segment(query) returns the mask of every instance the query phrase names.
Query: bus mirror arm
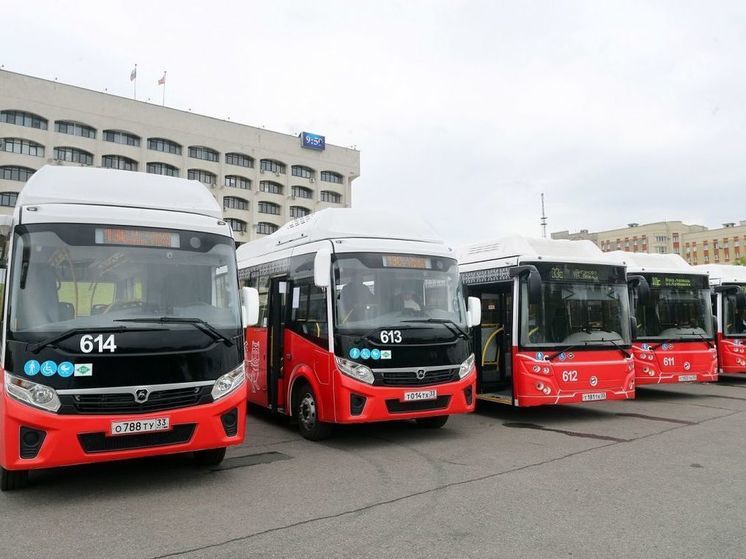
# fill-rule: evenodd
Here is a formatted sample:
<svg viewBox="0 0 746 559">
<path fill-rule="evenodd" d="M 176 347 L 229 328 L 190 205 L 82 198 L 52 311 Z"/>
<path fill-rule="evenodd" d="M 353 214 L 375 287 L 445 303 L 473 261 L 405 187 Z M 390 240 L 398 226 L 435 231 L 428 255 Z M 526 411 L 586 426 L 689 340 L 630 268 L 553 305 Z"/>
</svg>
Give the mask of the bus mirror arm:
<svg viewBox="0 0 746 559">
<path fill-rule="evenodd" d="M 477 326 L 481 323 L 481 300 L 476 297 L 468 297 L 467 304 L 467 327 L 471 328 Z"/>
<path fill-rule="evenodd" d="M 241 290 L 241 314 L 242 324 L 244 328 L 258 324 L 259 314 L 259 295 L 257 289 L 248 287 L 243 287 Z"/>
<path fill-rule="evenodd" d="M 522 265 L 510 269 L 509 274 L 511 278 L 520 277 L 527 274 L 528 276 L 528 290 L 530 299 L 535 300 L 539 300 L 541 297 L 541 285 L 542 283 L 541 276 L 537 268 L 533 265 Z"/>
<path fill-rule="evenodd" d="M 650 289 L 648 281 L 643 275 L 631 274 L 627 276 L 627 283 L 631 288 L 636 289 L 639 301 L 644 304 L 648 301 L 650 293 Z"/>
<path fill-rule="evenodd" d="M 321 248 L 316 253 L 314 260 L 314 283 L 316 287 L 323 288 L 329 287 L 331 282 L 330 278 L 331 264 L 331 250 L 328 248 Z"/>
</svg>

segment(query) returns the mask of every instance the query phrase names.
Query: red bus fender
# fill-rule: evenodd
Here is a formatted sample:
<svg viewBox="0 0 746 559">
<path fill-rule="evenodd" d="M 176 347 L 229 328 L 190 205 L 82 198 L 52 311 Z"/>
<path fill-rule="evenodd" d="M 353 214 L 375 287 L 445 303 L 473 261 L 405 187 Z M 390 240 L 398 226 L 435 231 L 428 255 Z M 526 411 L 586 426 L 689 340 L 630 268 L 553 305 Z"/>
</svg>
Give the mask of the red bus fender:
<svg viewBox="0 0 746 559">
<path fill-rule="evenodd" d="M 316 376 L 312 368 L 305 364 L 299 364 L 294 367 L 291 373 L 287 391 L 286 402 L 288 402 L 288 415 L 292 417 L 294 413 L 292 397 L 293 391 L 297 382 L 302 380 L 308 383 L 311 387 L 316 398 L 317 412 L 319 420 L 324 422 L 333 421 L 334 417 L 326 417 L 326 406 L 322 398 L 322 392 L 317 381 Z"/>
</svg>

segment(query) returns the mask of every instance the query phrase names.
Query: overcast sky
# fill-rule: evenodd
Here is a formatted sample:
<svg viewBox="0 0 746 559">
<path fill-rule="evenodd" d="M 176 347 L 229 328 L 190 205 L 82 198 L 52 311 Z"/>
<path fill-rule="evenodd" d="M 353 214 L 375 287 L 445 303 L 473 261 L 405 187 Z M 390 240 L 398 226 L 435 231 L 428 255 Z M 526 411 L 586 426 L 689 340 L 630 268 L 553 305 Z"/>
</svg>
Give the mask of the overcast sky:
<svg viewBox="0 0 746 559">
<path fill-rule="evenodd" d="M 296 1 L 167 1 L 5 2 L 0 62 L 6 69 L 122 95 L 131 95 L 130 70 L 138 63 L 138 97 L 161 102 L 157 79 L 168 69 L 166 105 L 289 133 L 307 130 L 326 135 L 328 143 L 360 148 L 362 176 L 353 183 L 354 207 L 403 208 L 424 215 L 449 241 L 458 242 L 515 233 L 539 236 L 540 193 L 545 191 L 550 231 L 610 228 L 633 222 L 677 219 L 709 226 L 746 219 L 746 2 L 538 2 Z"/>
</svg>

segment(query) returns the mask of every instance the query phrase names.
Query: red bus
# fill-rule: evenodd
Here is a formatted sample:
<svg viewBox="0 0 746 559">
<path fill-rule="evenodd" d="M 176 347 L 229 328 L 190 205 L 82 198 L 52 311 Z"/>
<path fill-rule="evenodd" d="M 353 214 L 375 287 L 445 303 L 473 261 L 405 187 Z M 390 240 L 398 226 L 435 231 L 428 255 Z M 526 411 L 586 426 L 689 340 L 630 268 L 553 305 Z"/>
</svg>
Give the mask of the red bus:
<svg viewBox="0 0 746 559">
<path fill-rule="evenodd" d="M 717 336 L 718 366 L 720 374 L 737 374 L 746 373 L 746 267 L 727 265 L 703 265 L 694 267 L 709 274 L 709 278 L 713 293 L 713 299 L 717 323 Z"/>
<path fill-rule="evenodd" d="M 478 373 L 478 399 L 521 406 L 532 406 L 633 398 L 635 393 L 634 365 L 630 349 L 631 322 L 624 263 L 606 255 L 592 242 L 509 237 L 501 240 L 476 243 L 463 248 L 459 260 L 462 279 L 468 294 L 481 300 L 482 320 L 473 333 Z"/>
<path fill-rule="evenodd" d="M 248 309 L 240 306 L 234 239 L 212 194 L 198 182 L 161 176 L 104 169 L 47 166 L 37 171 L 20 192 L 14 214 L 4 219 L 8 265 L 2 328 L 2 393 L 0 397 L 0 466 L 2 491 L 25 486 L 30 470 L 181 452 L 194 452 L 198 462 L 214 465 L 223 459 L 226 447 L 243 442 L 246 400 L 241 310 L 248 323 Z"/>
<path fill-rule="evenodd" d="M 246 329 L 248 402 L 296 418 L 302 436 L 315 441 L 330 435 L 332 424 L 412 419 L 424 427 L 441 427 L 450 415 L 474 410 L 475 368 L 467 329 L 479 322 L 479 301 L 471 300 L 467 311 L 454 255 L 426 224 L 414 218 L 352 209 L 326 209 L 289 223 L 267 237 L 240 246 L 237 250 L 241 282 L 258 290 L 260 301 L 259 325 Z"/>
<path fill-rule="evenodd" d="M 633 348 L 637 385 L 688 382 L 717 382 L 717 354 L 714 336 L 712 308 L 707 274 L 696 270 L 677 254 L 657 254 L 612 252 L 626 261 L 631 303 L 633 311 Z"/>
</svg>

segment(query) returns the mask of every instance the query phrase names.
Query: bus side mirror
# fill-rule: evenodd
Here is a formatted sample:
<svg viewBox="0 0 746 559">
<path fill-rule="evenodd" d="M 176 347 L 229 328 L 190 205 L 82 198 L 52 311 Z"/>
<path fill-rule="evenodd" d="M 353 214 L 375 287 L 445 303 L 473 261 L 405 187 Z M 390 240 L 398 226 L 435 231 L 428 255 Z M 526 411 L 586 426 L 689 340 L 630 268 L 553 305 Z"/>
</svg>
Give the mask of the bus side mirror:
<svg viewBox="0 0 746 559">
<path fill-rule="evenodd" d="M 467 325 L 469 328 L 477 326 L 481 323 L 481 300 L 476 297 L 468 297 L 467 304 Z"/>
<path fill-rule="evenodd" d="M 542 295 L 541 290 L 542 282 L 540 273 L 534 265 L 522 265 L 511 269 L 510 270 L 509 274 L 511 278 L 523 276 L 527 274 L 528 278 L 527 280 L 529 299 L 532 300 L 540 300 Z"/>
<path fill-rule="evenodd" d="M 746 294 L 742 291 L 738 291 L 735 296 L 736 296 L 736 306 L 737 310 L 741 311 L 746 310 Z"/>
<path fill-rule="evenodd" d="M 242 324 L 244 328 L 256 325 L 259 319 L 259 296 L 257 288 L 243 287 L 241 290 L 241 312 Z"/>
<path fill-rule="evenodd" d="M 630 329 L 632 340 L 636 340 L 638 336 L 638 329 L 637 322 L 636 318 L 633 316 L 631 317 L 630 318 Z"/>
<path fill-rule="evenodd" d="M 327 248 L 322 248 L 317 251 L 314 260 L 314 283 L 316 287 L 325 288 L 330 285 L 331 261 L 331 251 Z"/>
<path fill-rule="evenodd" d="M 627 275 L 627 282 L 629 286 L 636 290 L 638 299 L 641 304 L 645 304 L 649 300 L 650 292 L 649 284 L 646 278 L 641 275 Z"/>
</svg>

